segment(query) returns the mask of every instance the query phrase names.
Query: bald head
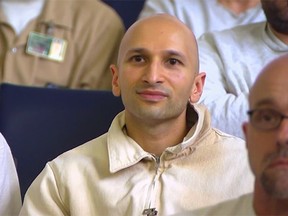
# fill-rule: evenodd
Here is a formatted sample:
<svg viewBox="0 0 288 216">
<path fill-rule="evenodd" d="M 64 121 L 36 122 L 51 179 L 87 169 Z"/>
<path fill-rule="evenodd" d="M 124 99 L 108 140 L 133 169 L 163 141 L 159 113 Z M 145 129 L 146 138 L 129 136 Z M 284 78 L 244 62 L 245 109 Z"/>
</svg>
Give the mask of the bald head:
<svg viewBox="0 0 288 216">
<path fill-rule="evenodd" d="M 251 89 L 249 98 L 250 108 L 254 108 L 260 104 L 265 102 L 282 103 L 286 103 L 288 107 L 288 87 L 287 83 L 288 77 L 288 55 L 286 54 L 275 59 L 263 68 Z"/>
<path fill-rule="evenodd" d="M 119 51 L 118 66 L 120 67 L 126 54 L 130 49 L 139 48 L 157 49 L 157 45 L 166 44 L 170 43 L 170 49 L 179 49 L 180 52 L 183 51 L 189 54 L 188 58 L 194 63 L 198 71 L 199 64 L 198 57 L 198 52 L 196 40 L 194 35 L 189 28 L 175 17 L 167 14 L 159 14 L 141 19 L 134 23 L 127 31 L 122 40 Z M 165 47 L 169 48 L 169 46 Z"/>
</svg>

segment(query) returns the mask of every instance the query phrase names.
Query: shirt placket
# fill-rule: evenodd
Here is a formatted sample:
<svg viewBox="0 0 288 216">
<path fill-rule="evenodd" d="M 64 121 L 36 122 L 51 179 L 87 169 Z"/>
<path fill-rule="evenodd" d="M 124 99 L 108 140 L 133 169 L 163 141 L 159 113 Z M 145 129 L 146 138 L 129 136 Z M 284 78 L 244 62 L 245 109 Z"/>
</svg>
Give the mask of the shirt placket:
<svg viewBox="0 0 288 216">
<path fill-rule="evenodd" d="M 158 191 L 159 183 L 159 179 L 161 175 L 160 164 L 160 157 L 156 156 L 152 156 L 155 160 L 155 175 L 151 184 L 149 188 L 148 193 L 146 204 L 145 203 L 146 208 L 143 210 L 142 215 L 151 216 L 156 216 L 158 213 L 158 211 L 156 207 L 156 203 L 157 203 L 156 199 Z"/>
</svg>

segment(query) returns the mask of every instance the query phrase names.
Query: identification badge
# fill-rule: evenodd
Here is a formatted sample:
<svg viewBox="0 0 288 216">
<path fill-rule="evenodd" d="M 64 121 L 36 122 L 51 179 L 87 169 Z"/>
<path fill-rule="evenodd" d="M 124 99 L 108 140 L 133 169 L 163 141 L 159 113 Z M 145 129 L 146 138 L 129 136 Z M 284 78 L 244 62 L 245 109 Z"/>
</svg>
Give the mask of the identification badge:
<svg viewBox="0 0 288 216">
<path fill-rule="evenodd" d="M 67 45 L 67 41 L 63 39 L 52 37 L 52 36 L 34 32 L 30 32 L 28 39 L 26 50 L 26 53 L 33 55 L 60 62 L 64 60 Z"/>
</svg>

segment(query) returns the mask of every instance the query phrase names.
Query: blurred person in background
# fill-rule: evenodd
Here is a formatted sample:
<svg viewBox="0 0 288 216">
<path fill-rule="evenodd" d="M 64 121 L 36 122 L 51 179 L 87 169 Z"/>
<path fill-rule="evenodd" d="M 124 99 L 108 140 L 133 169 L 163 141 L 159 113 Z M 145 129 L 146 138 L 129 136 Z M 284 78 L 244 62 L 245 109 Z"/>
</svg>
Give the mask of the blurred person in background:
<svg viewBox="0 0 288 216">
<path fill-rule="evenodd" d="M 52 0 L 0 0 L 0 82 L 6 82 L 15 84 L 45 87 L 57 87 L 87 89 L 100 89 L 111 90 L 111 80 L 112 76 L 108 66 L 112 63 L 116 62 L 118 49 L 120 41 L 124 33 L 124 27 L 121 19 L 114 10 L 100 1 L 94 0 L 70 0 L 66 1 Z"/>
<path fill-rule="evenodd" d="M 194 33 L 197 38 L 206 32 L 217 31 L 227 29 L 236 26 L 251 23 L 259 22 L 265 20 L 265 16 L 263 12 L 261 7 L 260 0 L 146 0 L 143 9 L 140 14 L 139 18 L 148 16 L 152 14 L 161 13 L 167 13 L 175 16 L 186 24 Z"/>
<path fill-rule="evenodd" d="M 262 6 L 268 21 L 258 23 L 250 24 L 237 27 L 219 32 L 207 33 L 202 36 L 198 41 L 200 61 L 200 70 L 207 72 L 207 77 L 202 96 L 201 95 L 200 102 L 206 105 L 210 111 L 212 116 L 212 125 L 227 133 L 243 138 L 244 134 L 238 124 L 247 120 L 246 110 L 248 109 L 248 93 L 256 78 L 263 66 L 273 59 L 287 53 L 288 51 L 288 6 L 287 1 L 279 0 L 261 0 Z"/>
<path fill-rule="evenodd" d="M 263 69 L 253 85 L 249 94 L 249 110 L 247 113 L 249 117 L 249 121 L 243 123 L 243 129 L 245 136 L 249 159 L 251 168 L 255 176 L 254 191 L 231 200 L 190 212 L 182 213 L 178 216 L 223 216 L 259 216 L 263 215 L 276 216 L 288 216 L 288 119 L 288 87 L 287 83 L 288 77 L 288 53 L 273 60 L 267 65 Z"/>
</svg>

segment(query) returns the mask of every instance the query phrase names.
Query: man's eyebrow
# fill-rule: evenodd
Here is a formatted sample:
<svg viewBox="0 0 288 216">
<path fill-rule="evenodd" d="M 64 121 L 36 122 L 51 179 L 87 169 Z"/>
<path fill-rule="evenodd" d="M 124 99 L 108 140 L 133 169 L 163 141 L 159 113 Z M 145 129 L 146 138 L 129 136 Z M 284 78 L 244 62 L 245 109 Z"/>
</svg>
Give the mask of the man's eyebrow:
<svg viewBox="0 0 288 216">
<path fill-rule="evenodd" d="M 265 98 L 261 100 L 256 103 L 255 102 L 255 106 L 259 107 L 258 106 L 270 105 L 275 104 L 275 100 L 274 100 L 271 98 Z"/>
<path fill-rule="evenodd" d="M 186 56 L 182 53 L 178 51 L 174 50 L 163 50 L 162 52 L 167 54 L 172 55 L 184 57 Z M 132 48 L 127 51 L 128 52 L 149 52 L 149 50 L 145 48 Z"/>
<path fill-rule="evenodd" d="M 186 56 L 181 52 L 174 50 L 167 50 L 163 51 L 163 52 L 170 56 L 179 56 L 181 58 L 186 59 Z"/>
<path fill-rule="evenodd" d="M 164 50 L 161 52 L 163 56 L 170 57 L 170 56 L 173 57 L 177 57 L 183 60 L 184 62 L 187 58 L 187 56 L 181 52 L 177 51 L 178 50 L 169 49 L 168 50 Z M 135 54 L 139 53 L 140 54 L 147 55 L 151 52 L 148 49 L 140 47 L 140 48 L 138 47 L 136 48 L 132 48 L 128 50 L 127 49 L 126 56 L 129 55 L 136 53 Z"/>
<path fill-rule="evenodd" d="M 128 55 L 130 53 L 143 53 L 148 52 L 148 50 L 144 48 L 132 48 L 128 50 L 127 51 Z"/>
</svg>

